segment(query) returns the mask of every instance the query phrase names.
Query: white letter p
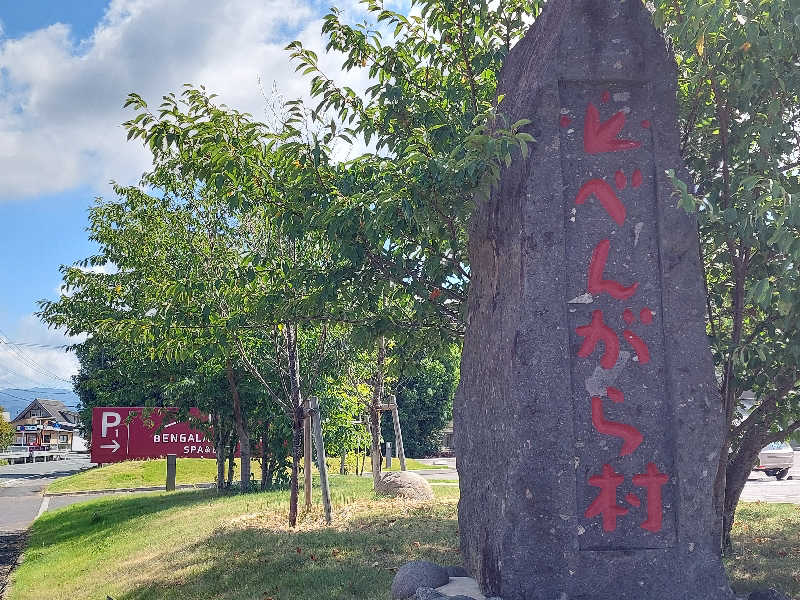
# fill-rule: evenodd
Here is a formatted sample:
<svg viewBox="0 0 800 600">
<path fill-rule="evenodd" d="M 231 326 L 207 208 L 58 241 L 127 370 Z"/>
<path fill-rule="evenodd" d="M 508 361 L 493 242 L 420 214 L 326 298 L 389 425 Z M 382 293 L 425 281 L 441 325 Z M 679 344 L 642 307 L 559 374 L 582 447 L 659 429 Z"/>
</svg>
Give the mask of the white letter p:
<svg viewBox="0 0 800 600">
<path fill-rule="evenodd" d="M 113 412 L 103 412 L 101 422 L 101 437 L 105 438 L 107 436 L 108 428 L 115 427 L 120 424 L 121 420 L 121 416 L 117 413 Z"/>
</svg>

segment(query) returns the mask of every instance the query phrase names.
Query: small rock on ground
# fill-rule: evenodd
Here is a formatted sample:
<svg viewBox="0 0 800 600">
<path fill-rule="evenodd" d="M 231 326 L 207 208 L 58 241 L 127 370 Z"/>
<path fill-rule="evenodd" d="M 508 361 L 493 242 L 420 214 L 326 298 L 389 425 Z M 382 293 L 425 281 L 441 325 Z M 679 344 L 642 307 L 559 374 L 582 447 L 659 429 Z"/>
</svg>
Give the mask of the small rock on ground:
<svg viewBox="0 0 800 600">
<path fill-rule="evenodd" d="M 422 587 L 437 588 L 447 584 L 449 580 L 446 569 L 429 561 L 413 561 L 403 565 L 396 573 L 391 588 L 391 597 L 395 600 L 406 600 L 415 596 L 417 589 Z"/>
<path fill-rule="evenodd" d="M 485 600 L 485 596 L 481 592 L 479 587 L 476 581 L 469 577 L 451 577 L 447 585 L 438 588 L 438 591 L 447 596 L 481 600 Z"/>
<path fill-rule="evenodd" d="M 429 482 L 425 478 L 418 474 L 405 471 L 389 472 L 383 475 L 377 487 L 378 493 L 414 500 L 433 500 L 434 496 L 433 489 Z"/>
<path fill-rule="evenodd" d="M 441 600 L 447 598 L 435 589 L 426 587 L 421 587 L 416 590 L 414 600 Z"/>
<path fill-rule="evenodd" d="M 447 572 L 450 577 L 468 577 L 470 576 L 464 567 L 460 566 L 446 566 L 445 568 Z"/>
</svg>

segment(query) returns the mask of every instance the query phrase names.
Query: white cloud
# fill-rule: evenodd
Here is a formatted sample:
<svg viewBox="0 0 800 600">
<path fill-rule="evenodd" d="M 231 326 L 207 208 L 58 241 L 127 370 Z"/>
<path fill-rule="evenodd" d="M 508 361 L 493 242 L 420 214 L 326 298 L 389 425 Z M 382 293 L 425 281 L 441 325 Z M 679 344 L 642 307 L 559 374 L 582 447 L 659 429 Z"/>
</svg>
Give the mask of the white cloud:
<svg viewBox="0 0 800 600">
<path fill-rule="evenodd" d="M 127 143 L 121 123 L 134 113 L 121 107 L 128 92 L 137 91 L 154 107 L 164 93 L 180 91 L 183 83 L 204 84 L 209 91 L 219 94 L 219 101 L 263 119 L 264 103 L 257 84 L 259 76 L 268 90 L 274 80 L 285 97 L 307 97 L 308 81 L 296 74 L 283 47 L 296 38 L 319 54 L 321 67 L 330 75 L 359 91 L 366 86 L 363 72 L 341 74 L 339 56 L 325 56 L 320 32 L 322 11 L 309 0 L 114 0 L 89 39 L 74 44 L 69 26 L 58 23 L 15 39 L 0 39 L 0 201 L 60 192 L 86 184 L 102 194 L 108 193 L 107 182 L 111 179 L 133 184 L 149 164 L 149 156 L 138 142 Z M 358 3 L 349 0 L 351 12 Z"/>
<path fill-rule="evenodd" d="M 71 388 L 71 376 L 77 373 L 79 364 L 73 352 L 67 352 L 63 346 L 82 342 L 85 336 L 69 338 L 58 331 L 48 329 L 35 315 L 28 315 L 19 321 L 11 331 L 1 337 L 0 350 L 0 388 L 19 388 L 42 387 Z"/>
</svg>

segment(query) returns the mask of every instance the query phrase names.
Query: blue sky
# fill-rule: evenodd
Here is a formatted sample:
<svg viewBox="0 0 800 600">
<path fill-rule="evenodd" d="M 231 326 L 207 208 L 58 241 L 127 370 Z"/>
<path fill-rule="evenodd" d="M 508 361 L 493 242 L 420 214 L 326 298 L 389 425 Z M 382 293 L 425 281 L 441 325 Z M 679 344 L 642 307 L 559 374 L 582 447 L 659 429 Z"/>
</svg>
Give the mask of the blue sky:
<svg viewBox="0 0 800 600">
<path fill-rule="evenodd" d="M 59 193 L 41 195 L 25 198 L 7 198 L 0 203 L 0 222 L 2 229 L 0 246 L 0 329 L 11 341 L 56 346 L 63 342 L 57 334 L 31 330 L 34 323 L 30 316 L 36 308 L 36 301 L 45 298 L 54 299 L 60 282 L 59 264 L 71 262 L 94 251 L 86 236 L 88 202 L 92 199 L 91 189 L 79 187 Z M 58 22 L 69 23 L 76 41 L 88 38 L 107 9 L 107 0 L 29 0 L 22 2 L 3 0 L 0 4 L 0 40 L 18 38 Z M 74 361 L 47 360 L 47 355 L 61 355 L 60 349 L 22 346 L 0 354 L 0 376 L 5 384 L 26 387 L 42 384 L 57 387 L 68 386 L 63 380 L 47 376 L 48 371 L 67 379 Z M 44 367 L 37 371 L 34 365 Z M 63 366 L 67 368 L 49 369 Z"/>
<path fill-rule="evenodd" d="M 6 37 L 16 37 L 42 28 L 57 22 L 70 23 L 77 39 L 84 39 L 88 37 L 105 12 L 108 6 L 108 0 L 26 0 L 22 2 L 15 0 L 1 0 L 0 5 L 0 17 Z"/>
<path fill-rule="evenodd" d="M 60 282 L 59 266 L 85 258 L 95 251 L 86 236 L 87 211 L 95 196 L 111 197 L 108 181 L 134 184 L 150 162 L 140 143 L 127 143 L 121 123 L 131 115 L 121 107 L 127 94 L 134 90 L 156 105 L 162 94 L 180 90 L 183 83 L 204 84 L 230 106 L 263 116 L 264 103 L 258 81 L 268 91 L 274 83 L 285 98 L 307 97 L 307 82 L 297 77 L 282 47 L 295 38 L 320 54 L 322 69 L 356 90 L 366 87 L 363 73 L 341 73 L 339 57 L 325 56 L 320 33 L 321 20 L 330 3 L 317 0 L 0 0 L 0 232 L 0 387 L 64 386 L 78 366 L 73 356 L 56 347 L 69 341 L 59 332 L 50 331 L 33 316 L 40 298 L 57 299 Z M 350 19 L 360 18 L 357 0 L 336 1 Z M 3 342 L 7 339 L 24 344 L 13 348 Z"/>
</svg>

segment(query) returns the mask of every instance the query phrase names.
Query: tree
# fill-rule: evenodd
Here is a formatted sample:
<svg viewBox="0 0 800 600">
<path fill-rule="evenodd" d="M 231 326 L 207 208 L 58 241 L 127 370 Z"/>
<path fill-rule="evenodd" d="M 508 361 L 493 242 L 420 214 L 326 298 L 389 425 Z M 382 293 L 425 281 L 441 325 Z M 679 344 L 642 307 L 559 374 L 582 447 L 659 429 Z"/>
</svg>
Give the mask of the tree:
<svg viewBox="0 0 800 600">
<path fill-rule="evenodd" d="M 383 3 L 367 0 L 363 3 L 379 24 L 394 27 L 394 39 L 386 44 L 377 28 L 344 24 L 339 11 L 333 8 L 321 29 L 328 41 L 327 48 L 344 53 L 343 69 L 365 69 L 373 81 L 364 100 L 348 87 L 339 86 L 318 67 L 317 55 L 296 41 L 288 46 L 297 69 L 310 76 L 311 94 L 320 100 L 311 116 L 323 123 L 332 115 L 328 129 L 348 143 L 360 138 L 367 146 L 374 140 L 376 150 L 332 171 L 337 189 L 323 204 L 305 206 L 312 216 L 308 220 L 322 225 L 333 242 L 332 251 L 343 259 L 342 269 L 361 293 L 355 296 L 362 324 L 376 350 L 375 368 L 370 381 L 373 392 L 369 408 L 373 478 L 376 490 L 380 479 L 380 415 L 377 407 L 383 402 L 388 338 L 397 342 L 415 338 L 427 346 L 450 343 L 463 335 L 469 268 L 466 253 L 467 225 L 475 192 L 486 193 L 499 176 L 501 165 L 511 163 L 511 149 L 519 147 L 524 155 L 532 136 L 520 130 L 528 121 L 509 124 L 498 113 L 495 74 L 514 41 L 525 32 L 524 13 L 538 10 L 539 3 L 525 0 L 502 1 L 491 10 L 488 3 L 420 1 L 421 16 L 409 17 L 383 8 Z M 339 129 L 335 120 L 349 125 Z"/>
<path fill-rule="evenodd" d="M 327 49 L 344 53 L 343 69 L 364 69 L 373 82 L 363 99 L 348 87 L 340 86 L 319 68 L 316 54 L 295 41 L 288 46 L 297 69 L 310 76 L 311 94 L 320 100 L 312 115 L 327 119 L 332 113 L 345 128 L 330 120 L 329 129 L 347 142 L 358 139 L 377 148 L 336 169 L 339 190 L 325 204 L 313 208 L 315 221 L 325 226 L 348 270 L 354 273 L 363 293 L 358 299 L 373 316 L 373 339 L 419 335 L 429 344 L 457 340 L 463 332 L 469 269 L 466 253 L 467 227 L 476 190 L 485 193 L 498 178 L 501 166 L 510 162 L 512 148 L 520 147 L 524 153 L 532 136 L 520 130 L 527 122 L 508 124 L 500 117 L 496 95 L 496 74 L 512 44 L 524 34 L 526 13 L 538 13 L 539 1 L 503 0 L 491 8 L 488 2 L 413 1 L 421 15 L 408 17 L 383 8 L 382 2 L 368 0 L 363 3 L 379 25 L 395 31 L 388 42 L 374 26 L 345 24 L 336 8 L 326 16 L 322 31 L 327 40 Z"/>
<path fill-rule="evenodd" d="M 690 2 L 661 2 L 654 18 L 674 42 L 678 62 L 683 154 L 698 185 L 697 190 L 674 178 L 681 202 L 690 211 L 697 210 L 708 296 L 707 319 L 728 430 L 716 479 L 715 496 L 724 547 L 730 547 L 730 533 L 739 497 L 760 449 L 770 442 L 785 439 L 800 428 L 800 278 L 797 267 L 800 256 L 800 74 L 797 67 L 800 38 L 800 19 L 795 2 Z M 756 399 L 752 407 L 743 404 L 744 392 L 752 392 Z"/>
<path fill-rule="evenodd" d="M 81 428 L 88 441 L 92 438 L 92 412 L 94 407 L 103 406 L 146 406 L 150 407 L 165 406 L 164 397 L 164 389 L 169 380 L 175 377 L 175 369 L 155 362 L 137 352 L 137 348 L 125 346 L 100 337 L 90 337 L 84 342 L 73 347 L 80 366 L 77 374 L 73 376 L 73 388 L 79 399 L 78 412 Z"/>
<path fill-rule="evenodd" d="M 0 405 L 0 451 L 6 448 L 14 442 L 14 429 L 12 425 L 5 420 L 3 413 L 3 407 Z"/>
<path fill-rule="evenodd" d="M 423 457 L 438 453 L 440 449 L 443 430 L 452 417 L 452 404 L 459 378 L 460 349 L 455 345 L 432 356 L 424 356 L 421 352 L 409 358 L 399 368 L 399 374 L 392 383 L 402 427 L 403 441 L 406 454 L 413 457 Z M 385 439 L 395 444 L 394 430 L 391 421 L 383 424 L 383 434 Z"/>
<path fill-rule="evenodd" d="M 327 453 L 331 456 L 340 456 L 340 474 L 346 474 L 346 458 L 349 453 L 366 448 L 369 443 L 369 435 L 362 419 L 371 394 L 369 386 L 354 376 L 354 371 L 363 369 L 364 365 L 357 356 L 356 360 L 350 361 L 340 373 L 335 376 L 327 378 L 319 399 L 322 415 L 322 424 Z"/>
<path fill-rule="evenodd" d="M 74 333 L 86 333 L 122 343 L 125 348 L 134 348 L 133 357 L 143 353 L 162 363 L 186 363 L 193 367 L 214 363 L 219 372 L 225 373 L 230 391 L 242 458 L 242 489 L 249 485 L 249 434 L 238 391 L 241 370 L 230 364 L 236 350 L 230 333 L 223 327 L 205 327 L 208 323 L 225 318 L 234 298 L 222 297 L 221 293 L 236 287 L 224 265 L 237 255 L 235 249 L 220 243 L 220 237 L 230 229 L 201 190 L 197 194 L 182 180 L 173 176 L 174 164 L 156 164 L 153 172 L 144 178 L 151 185 L 162 185 L 163 197 L 150 196 L 137 187 L 115 187 L 119 202 L 99 202 L 90 212 L 90 236 L 100 246 L 100 253 L 75 266 L 62 268 L 66 289 L 71 293 L 54 302 L 41 302 L 40 317 L 52 326 L 61 326 Z M 114 266 L 113 273 L 92 273 L 85 270 L 87 264 Z"/>
</svg>

